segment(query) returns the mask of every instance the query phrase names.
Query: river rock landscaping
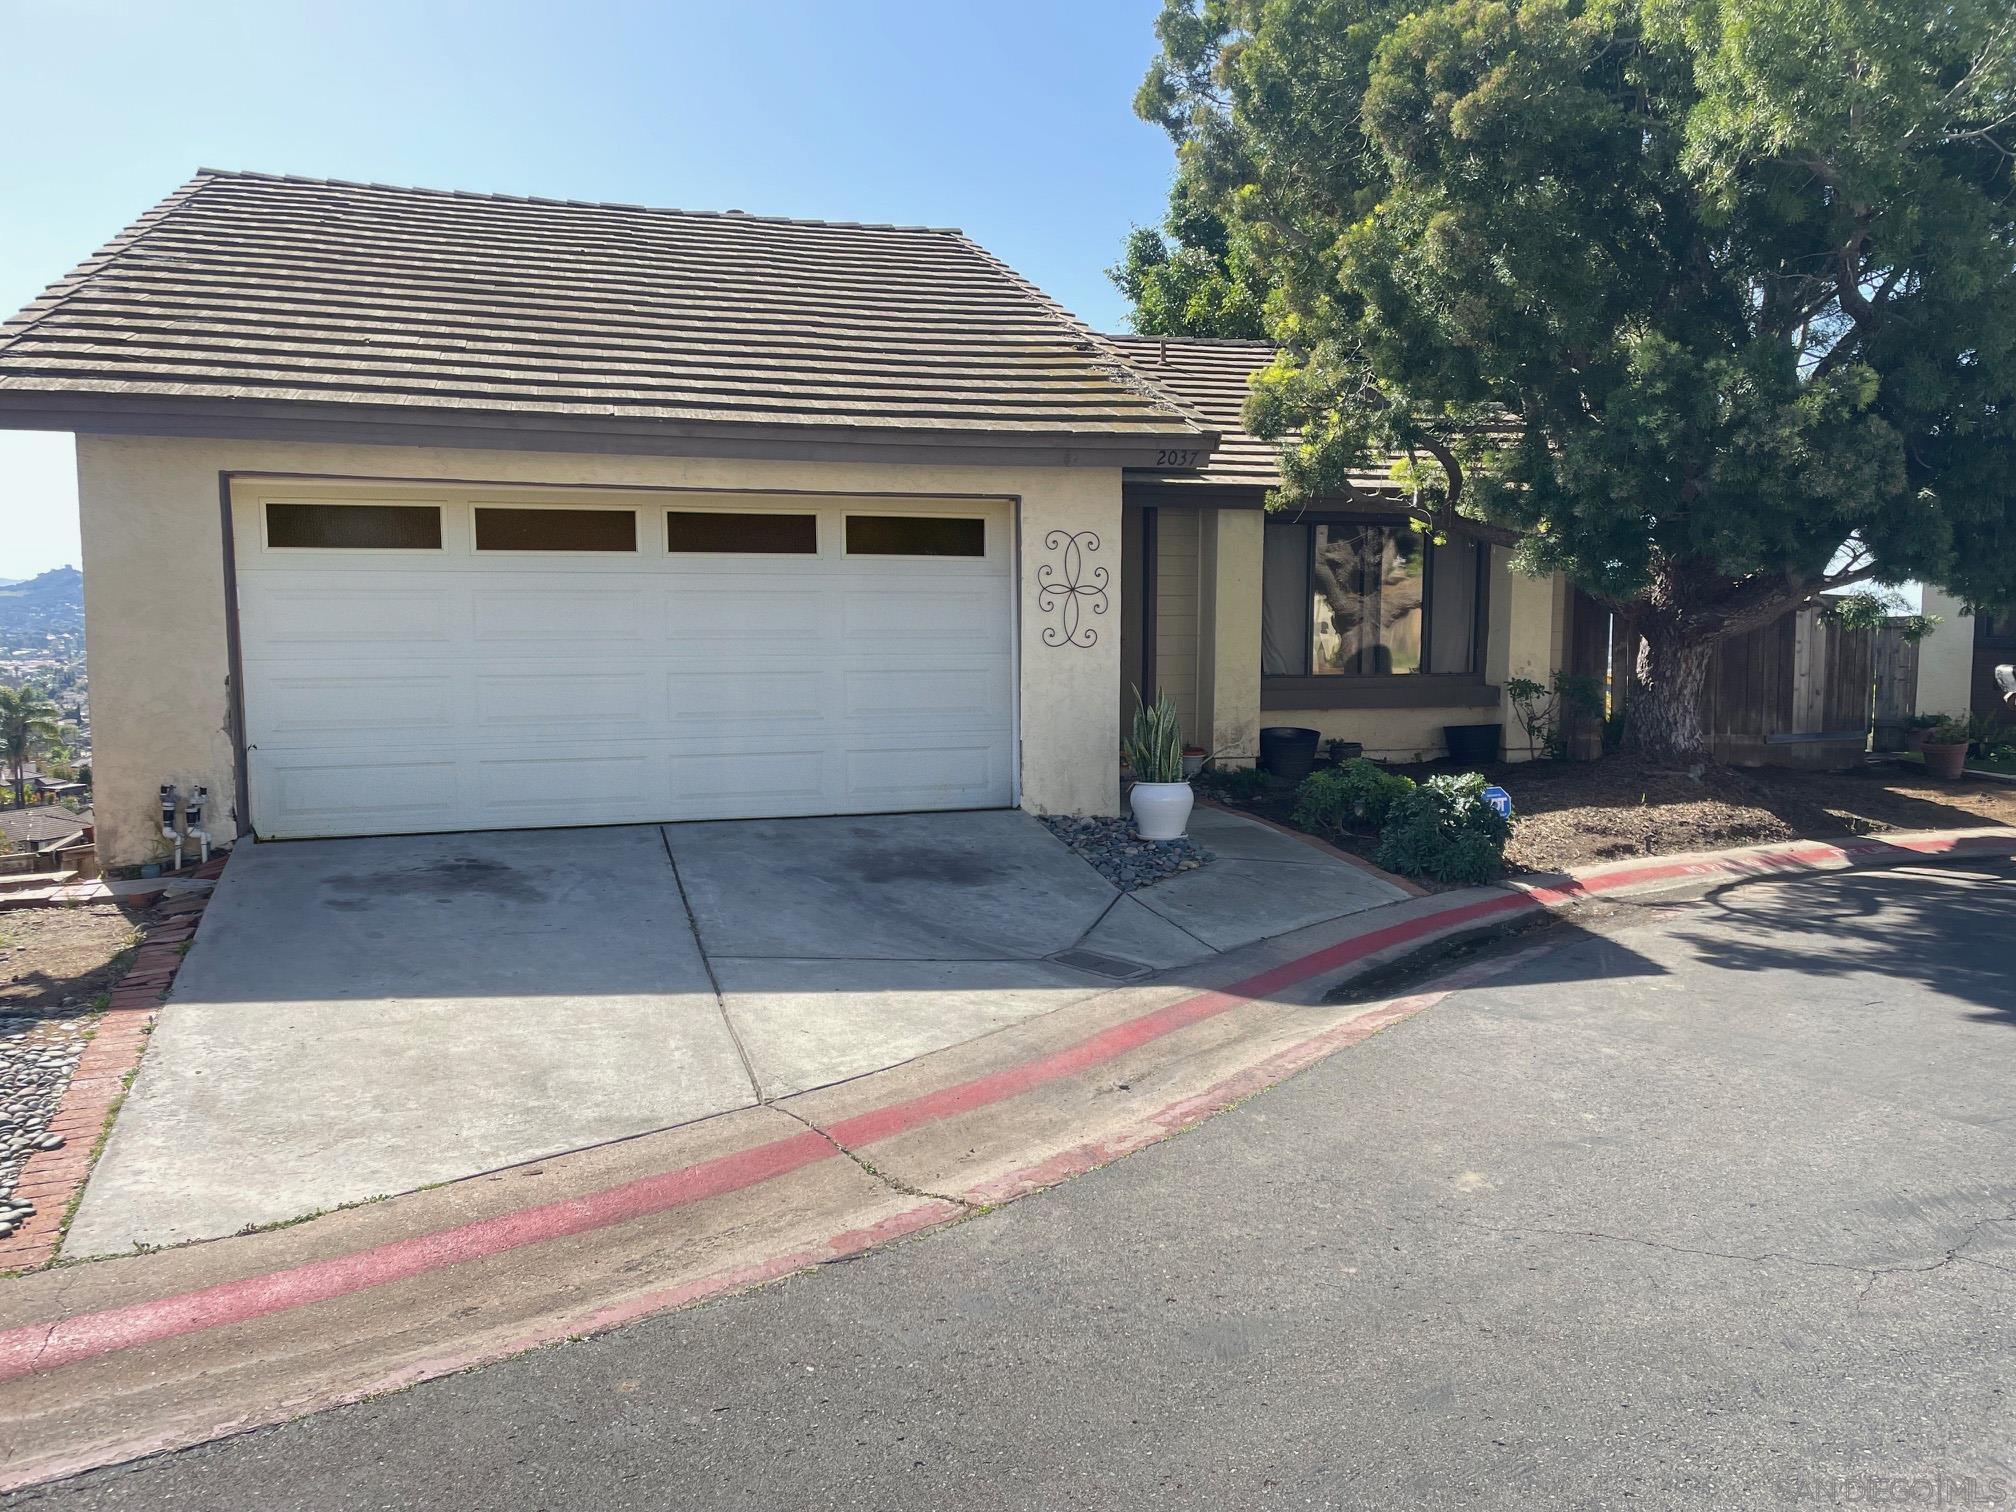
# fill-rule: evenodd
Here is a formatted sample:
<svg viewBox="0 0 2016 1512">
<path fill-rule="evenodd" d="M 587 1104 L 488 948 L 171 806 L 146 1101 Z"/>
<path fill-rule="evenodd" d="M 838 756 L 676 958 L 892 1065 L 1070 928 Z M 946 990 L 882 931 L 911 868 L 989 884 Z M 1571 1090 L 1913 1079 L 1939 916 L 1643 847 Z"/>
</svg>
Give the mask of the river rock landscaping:
<svg viewBox="0 0 2016 1512">
<path fill-rule="evenodd" d="M 65 1139 L 49 1130 L 105 1001 L 105 993 L 128 965 L 146 916 L 110 904 L 64 909 L 19 909 L 0 915 L 0 1241 L 10 1237 L 35 1211 L 35 1204 L 15 1194 L 24 1164 L 39 1150 L 61 1149 Z"/>
<path fill-rule="evenodd" d="M 1214 859 L 1211 852 L 1187 837 L 1165 842 L 1143 840 L 1136 832 L 1130 819 L 1116 817 L 1043 816 L 1043 823 L 1062 841 L 1122 891 L 1135 891 L 1187 871 L 1192 871 Z"/>
</svg>

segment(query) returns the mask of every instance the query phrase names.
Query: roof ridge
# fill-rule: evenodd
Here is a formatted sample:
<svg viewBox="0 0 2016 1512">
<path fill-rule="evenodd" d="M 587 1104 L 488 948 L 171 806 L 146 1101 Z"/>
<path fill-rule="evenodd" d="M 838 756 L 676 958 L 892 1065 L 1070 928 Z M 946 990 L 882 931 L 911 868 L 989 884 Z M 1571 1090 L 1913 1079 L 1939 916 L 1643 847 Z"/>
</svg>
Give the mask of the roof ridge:
<svg viewBox="0 0 2016 1512">
<path fill-rule="evenodd" d="M 870 222 L 758 214 L 740 210 L 701 210 L 628 202 L 604 201 L 454 189 L 275 173 L 243 169 L 205 168 L 197 170 L 204 179 L 279 183 L 311 187 L 351 189 L 424 196 L 466 202 L 473 201 L 636 212 L 658 215 L 808 227 L 963 235 L 958 228 L 887 222 Z"/>
</svg>

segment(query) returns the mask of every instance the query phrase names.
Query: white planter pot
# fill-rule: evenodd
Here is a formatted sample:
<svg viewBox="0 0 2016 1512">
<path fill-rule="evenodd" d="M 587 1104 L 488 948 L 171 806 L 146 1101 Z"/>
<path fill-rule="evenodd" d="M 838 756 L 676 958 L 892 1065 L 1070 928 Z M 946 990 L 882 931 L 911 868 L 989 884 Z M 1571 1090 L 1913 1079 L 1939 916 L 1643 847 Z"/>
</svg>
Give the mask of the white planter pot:
<svg viewBox="0 0 2016 1512">
<path fill-rule="evenodd" d="M 1137 831 L 1143 839 L 1162 841 L 1182 838 L 1195 801 L 1188 782 L 1160 783 L 1136 783 L 1130 790 L 1130 802 Z"/>
</svg>

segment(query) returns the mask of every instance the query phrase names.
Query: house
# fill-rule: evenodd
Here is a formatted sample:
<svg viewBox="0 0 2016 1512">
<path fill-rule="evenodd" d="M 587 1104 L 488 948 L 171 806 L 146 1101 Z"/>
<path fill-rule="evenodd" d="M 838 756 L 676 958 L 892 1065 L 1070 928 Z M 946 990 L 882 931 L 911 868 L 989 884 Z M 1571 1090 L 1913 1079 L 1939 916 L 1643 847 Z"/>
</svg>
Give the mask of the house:
<svg viewBox="0 0 2016 1512">
<path fill-rule="evenodd" d="M 1431 549 L 1383 510 L 1263 521 L 1267 450 L 1237 427 L 1239 385 L 1265 349 L 1155 348 L 1096 334 L 959 232 L 418 190 L 204 170 L 0 329 L 0 425 L 76 432 L 101 853 L 114 866 L 155 853 L 160 785 L 210 788 L 212 833 L 280 837 L 1007 806 L 1039 812 L 1112 812 L 1119 806 L 1116 713 L 1130 681 L 1172 688 L 1199 743 L 1247 759 L 1260 722 L 1309 723 L 1394 754 L 1434 750 L 1442 723 L 1497 718 L 1508 669 L 1544 676 L 1559 635 L 1560 585 L 1509 576 L 1499 553 L 1465 543 Z M 1319 605 L 1310 575 L 1348 585 Z"/>
<path fill-rule="evenodd" d="M 64 850 L 89 841 L 92 822 L 88 816 L 80 816 L 60 807 L 33 807 L 0 811 L 0 838 L 4 838 L 9 852 L 42 855 Z"/>
<path fill-rule="evenodd" d="M 1406 499 L 1383 470 L 1350 479 L 1355 497 L 1316 501 L 1293 512 L 1264 512 L 1265 495 L 1279 482 L 1274 445 L 1246 433 L 1240 416 L 1252 374 L 1272 361 L 1273 348 L 1263 343 L 1113 335 L 1108 338 L 1142 376 L 1193 409 L 1221 438 L 1212 453 L 1192 466 L 1128 469 L 1121 599 L 1131 607 L 1122 659 L 1125 686 L 1169 692 L 1182 715 L 1187 741 L 1214 753 L 1251 754 L 1261 726 L 1298 726 L 1360 744 L 1375 757 L 1414 759 L 1440 754 L 1446 726 L 1500 722 L 1517 732 L 1503 689 L 1514 676 L 1545 682 L 1565 663 L 1571 599 L 1562 577 L 1536 579 L 1511 571 L 1506 550 L 1458 533 L 1438 544 L 1407 522 Z M 1505 754 L 1525 757 L 1515 732 Z"/>
</svg>

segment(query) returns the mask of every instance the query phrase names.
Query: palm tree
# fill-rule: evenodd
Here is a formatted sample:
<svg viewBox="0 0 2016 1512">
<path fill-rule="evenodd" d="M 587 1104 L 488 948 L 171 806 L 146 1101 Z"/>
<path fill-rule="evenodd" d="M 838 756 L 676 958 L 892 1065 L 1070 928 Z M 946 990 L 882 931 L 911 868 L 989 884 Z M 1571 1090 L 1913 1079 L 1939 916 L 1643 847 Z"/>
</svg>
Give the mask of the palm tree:
<svg viewBox="0 0 2016 1512">
<path fill-rule="evenodd" d="M 0 688 L 0 759 L 11 776 L 16 806 L 25 806 L 25 767 L 45 749 L 55 744 L 60 736 L 59 709 L 39 688 L 24 686 L 18 689 Z"/>
</svg>

